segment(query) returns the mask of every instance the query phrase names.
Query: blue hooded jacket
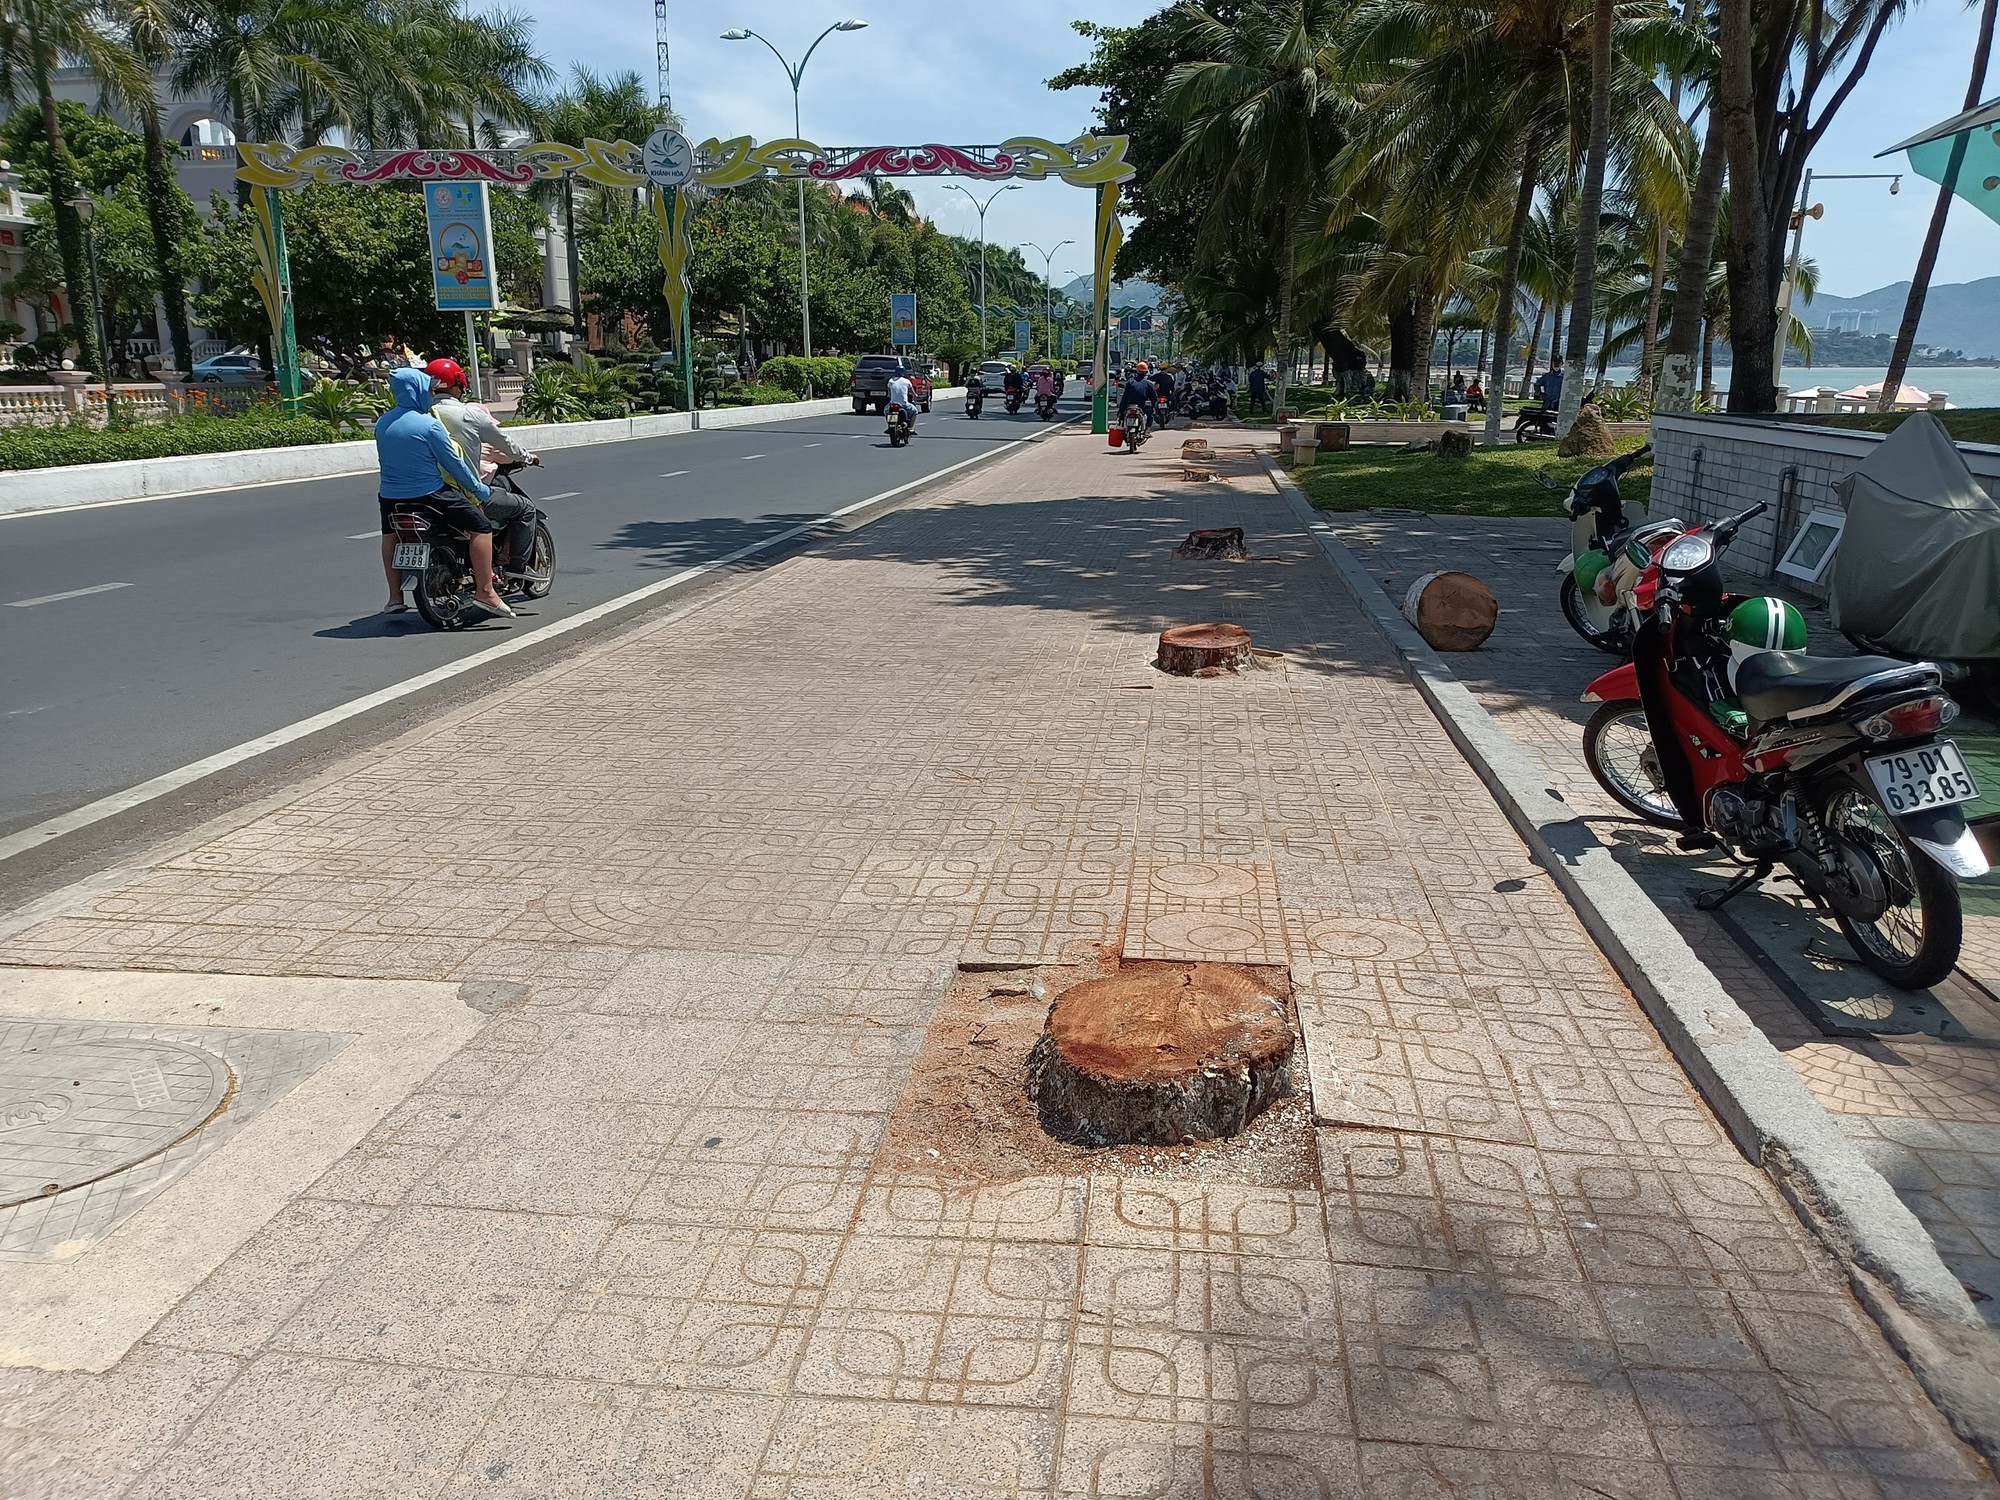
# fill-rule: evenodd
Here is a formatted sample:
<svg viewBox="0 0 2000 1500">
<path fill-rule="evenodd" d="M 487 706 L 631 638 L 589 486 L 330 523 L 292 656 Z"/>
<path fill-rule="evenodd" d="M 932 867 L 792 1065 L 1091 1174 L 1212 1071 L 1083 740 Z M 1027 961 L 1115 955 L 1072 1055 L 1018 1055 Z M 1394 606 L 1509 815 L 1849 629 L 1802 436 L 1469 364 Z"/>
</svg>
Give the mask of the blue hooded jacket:
<svg viewBox="0 0 2000 1500">
<path fill-rule="evenodd" d="M 395 405 L 376 420 L 375 433 L 380 471 L 380 495 L 387 501 L 421 499 L 437 493 L 448 479 L 477 500 L 484 501 L 491 493 L 460 452 L 440 419 L 432 414 L 431 377 L 418 367 L 403 367 L 392 371 L 388 379 Z"/>
</svg>

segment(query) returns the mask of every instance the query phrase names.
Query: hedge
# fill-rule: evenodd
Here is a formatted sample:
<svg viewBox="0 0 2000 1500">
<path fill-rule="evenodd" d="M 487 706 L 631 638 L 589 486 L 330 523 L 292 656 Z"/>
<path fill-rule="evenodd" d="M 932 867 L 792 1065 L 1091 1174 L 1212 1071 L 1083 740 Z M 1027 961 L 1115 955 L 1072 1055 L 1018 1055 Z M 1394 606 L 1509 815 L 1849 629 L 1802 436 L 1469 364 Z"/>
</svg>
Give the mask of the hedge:
<svg viewBox="0 0 2000 1500">
<path fill-rule="evenodd" d="M 330 424 L 307 417 L 290 417 L 273 408 L 256 408 L 237 416 L 192 415 L 101 429 L 73 420 L 56 425 L 10 425 L 0 429 L 0 470 L 26 470 L 69 465 L 321 444 L 338 440 L 340 436 Z"/>
<path fill-rule="evenodd" d="M 815 394 L 820 397 L 838 396 L 847 392 L 855 364 L 854 358 L 836 356 L 808 358 L 797 356 L 779 356 L 764 362 L 757 370 L 758 383 L 780 387 L 795 398 L 802 395 L 809 380 Z"/>
</svg>

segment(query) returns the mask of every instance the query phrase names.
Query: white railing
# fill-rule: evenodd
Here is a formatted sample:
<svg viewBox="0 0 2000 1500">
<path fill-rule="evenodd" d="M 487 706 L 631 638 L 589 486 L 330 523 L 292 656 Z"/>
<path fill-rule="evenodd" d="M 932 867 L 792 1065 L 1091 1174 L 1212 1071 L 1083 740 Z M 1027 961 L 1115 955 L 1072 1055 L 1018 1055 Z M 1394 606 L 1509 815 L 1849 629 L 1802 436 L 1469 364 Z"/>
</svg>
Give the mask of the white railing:
<svg viewBox="0 0 2000 1500">
<path fill-rule="evenodd" d="M 1779 388 L 1785 412 L 1795 414 L 1856 413 L 1873 411 L 1875 403 L 1873 397 L 1844 395 L 1831 387 L 1817 387 L 1798 392 Z M 1943 411 L 1948 408 L 1947 392 L 1930 392 L 1924 401 L 1897 400 L 1898 411 L 1928 410 Z"/>
<path fill-rule="evenodd" d="M 54 387 L 0 386 L 0 425 L 59 421 L 72 410 L 61 392 Z"/>
</svg>

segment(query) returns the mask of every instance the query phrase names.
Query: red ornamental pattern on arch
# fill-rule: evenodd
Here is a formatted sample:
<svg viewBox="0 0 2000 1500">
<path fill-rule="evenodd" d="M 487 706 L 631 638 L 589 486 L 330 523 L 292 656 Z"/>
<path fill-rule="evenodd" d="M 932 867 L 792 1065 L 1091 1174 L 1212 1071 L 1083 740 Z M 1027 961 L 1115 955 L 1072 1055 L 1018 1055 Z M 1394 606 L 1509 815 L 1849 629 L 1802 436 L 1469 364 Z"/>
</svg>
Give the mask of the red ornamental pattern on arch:
<svg viewBox="0 0 2000 1500">
<path fill-rule="evenodd" d="M 917 147 L 883 147 L 868 149 L 835 166 L 823 156 L 815 158 L 807 168 L 807 175 L 815 180 L 838 181 L 870 176 L 961 175 L 978 178 L 998 178 L 1012 175 L 1018 163 L 1015 157 L 1003 151 L 996 152 L 989 163 L 961 149 L 939 144 L 929 144 Z"/>
<path fill-rule="evenodd" d="M 480 180 L 518 188 L 534 181 L 539 174 L 535 166 L 523 162 L 505 166 L 473 152 L 414 150 L 399 152 L 371 165 L 360 160 L 345 161 L 335 169 L 340 180 L 361 185 L 400 180 Z"/>
</svg>

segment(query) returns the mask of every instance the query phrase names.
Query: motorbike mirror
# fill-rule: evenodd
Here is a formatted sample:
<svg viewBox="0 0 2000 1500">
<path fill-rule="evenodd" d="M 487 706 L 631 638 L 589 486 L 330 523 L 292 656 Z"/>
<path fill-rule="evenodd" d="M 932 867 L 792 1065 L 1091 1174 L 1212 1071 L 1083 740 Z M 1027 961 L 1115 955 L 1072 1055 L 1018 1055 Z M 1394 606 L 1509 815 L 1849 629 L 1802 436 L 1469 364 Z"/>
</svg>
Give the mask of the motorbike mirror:
<svg viewBox="0 0 2000 1500">
<path fill-rule="evenodd" d="M 1543 488 L 1549 490 L 1555 490 L 1561 487 L 1544 471 L 1538 471 L 1535 476 L 1536 482 Z"/>
</svg>

